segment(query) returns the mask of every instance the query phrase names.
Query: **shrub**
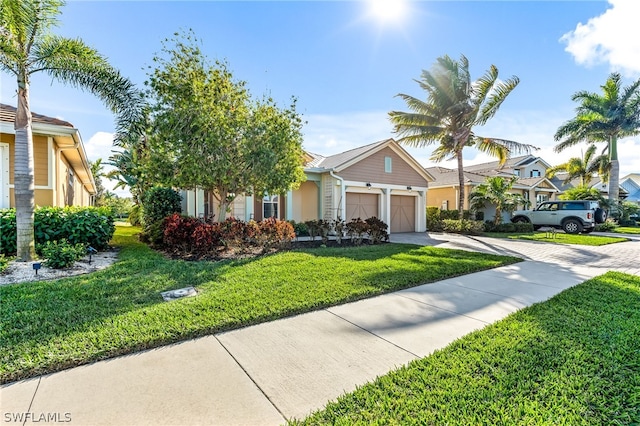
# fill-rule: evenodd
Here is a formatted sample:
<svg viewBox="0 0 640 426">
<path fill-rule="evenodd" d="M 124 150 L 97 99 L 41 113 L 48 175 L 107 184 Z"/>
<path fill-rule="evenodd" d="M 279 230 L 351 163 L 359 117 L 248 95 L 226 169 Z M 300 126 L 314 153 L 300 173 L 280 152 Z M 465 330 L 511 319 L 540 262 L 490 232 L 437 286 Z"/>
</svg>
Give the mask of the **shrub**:
<svg viewBox="0 0 640 426">
<path fill-rule="evenodd" d="M 631 219 L 627 220 L 620 219 L 618 223 L 620 225 L 618 226 L 629 227 L 636 227 L 637 225 L 636 221 Z"/>
<path fill-rule="evenodd" d="M 44 244 L 48 241 L 56 241 L 64 239 L 73 244 L 89 245 L 97 249 L 107 248 L 115 230 L 114 218 L 110 208 L 102 207 L 80 207 L 70 206 L 68 207 L 43 207 L 35 209 L 34 218 L 34 232 L 36 245 Z M 15 209 L 0 210 L 0 253 L 9 255 L 16 253 L 16 224 Z"/>
<path fill-rule="evenodd" d="M 297 224 L 294 220 L 290 221 L 290 222 L 294 229 L 295 235 L 298 236 L 308 236 L 309 234 L 309 230 L 307 224 L 303 222 L 298 222 Z"/>
<path fill-rule="evenodd" d="M 437 232 L 442 232 L 443 229 L 442 224 L 442 220 L 440 216 L 441 210 L 437 207 L 427 207 L 427 226 L 430 231 Z"/>
<path fill-rule="evenodd" d="M 10 259 L 11 258 L 6 257 L 2 254 L 0 254 L 0 273 L 4 272 L 8 267 Z"/>
<path fill-rule="evenodd" d="M 295 234 L 293 226 L 289 222 L 273 218 L 269 218 L 259 222 L 260 244 L 265 250 L 275 246 L 285 246 L 295 238 Z"/>
<path fill-rule="evenodd" d="M 440 218 L 444 220 L 457 220 L 459 216 L 459 211 L 457 210 L 441 210 L 440 213 Z"/>
<path fill-rule="evenodd" d="M 362 244 L 364 237 L 368 230 L 368 226 L 366 222 L 362 221 L 360 218 L 352 219 L 352 220 L 346 224 L 347 235 L 351 238 L 353 244 L 358 245 Z"/>
<path fill-rule="evenodd" d="M 381 220 L 376 217 L 371 217 L 365 220 L 365 222 L 368 226 L 368 230 L 369 238 L 371 243 L 376 244 L 380 243 L 383 241 L 388 241 L 389 237 L 387 230 L 389 226 Z"/>
<path fill-rule="evenodd" d="M 48 241 L 38 247 L 39 254 L 46 259 L 44 263 L 49 267 L 56 269 L 66 268 L 73 265 L 78 260 L 82 258 L 86 253 L 86 247 L 82 244 L 73 244 L 64 239 L 56 241 Z"/>
<path fill-rule="evenodd" d="M 596 226 L 594 230 L 597 232 L 609 232 L 614 230 L 619 227 L 618 226 L 613 220 L 609 219 L 607 219 L 604 223 L 598 224 Z"/>
<path fill-rule="evenodd" d="M 496 225 L 493 221 L 489 220 L 484 223 L 484 232 L 510 233 L 530 233 L 534 231 L 533 224 L 524 222 L 514 223 L 509 222 Z"/>
<path fill-rule="evenodd" d="M 145 192 L 142 198 L 143 211 L 142 220 L 145 227 L 162 220 L 174 213 L 181 213 L 181 197 L 178 192 L 170 188 L 159 187 L 155 187 Z"/>
<path fill-rule="evenodd" d="M 220 245 L 221 247 L 220 228 L 217 224 L 211 224 L 200 222 L 198 221 L 193 230 L 190 236 L 190 240 L 191 244 L 188 245 L 188 248 L 200 254 L 205 254 L 215 252 Z"/>
<path fill-rule="evenodd" d="M 246 246 L 245 242 L 246 240 L 246 224 L 244 222 L 232 217 L 231 217 L 220 223 L 221 241 L 225 247 L 232 247 L 241 248 Z"/>
<path fill-rule="evenodd" d="M 142 209 L 140 205 L 136 203 L 131 209 L 128 218 L 129 223 L 133 226 L 140 226 L 142 223 Z"/>
<path fill-rule="evenodd" d="M 201 222 L 195 218 L 174 213 L 163 220 L 155 223 L 160 224 L 162 232 L 161 241 L 165 246 L 173 249 L 177 248 L 183 251 L 189 252 L 193 243 L 192 236 L 196 228 Z"/>
<path fill-rule="evenodd" d="M 444 232 L 456 233 L 473 235 L 477 235 L 481 234 L 484 230 L 484 224 L 480 221 L 474 221 L 466 219 L 459 220 L 445 219 L 443 221 L 443 228 Z"/>
</svg>

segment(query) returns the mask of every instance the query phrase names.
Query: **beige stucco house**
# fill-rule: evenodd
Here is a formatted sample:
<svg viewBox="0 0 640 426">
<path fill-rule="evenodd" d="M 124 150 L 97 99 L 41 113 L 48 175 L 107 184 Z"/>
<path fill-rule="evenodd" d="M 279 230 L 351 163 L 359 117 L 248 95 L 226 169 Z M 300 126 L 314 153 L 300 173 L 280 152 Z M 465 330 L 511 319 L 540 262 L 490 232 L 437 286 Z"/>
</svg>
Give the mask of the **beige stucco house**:
<svg viewBox="0 0 640 426">
<path fill-rule="evenodd" d="M 557 186 L 544 176 L 550 165 L 540 158 L 532 155 L 526 155 L 509 159 L 501 167 L 498 161 L 490 162 L 464 167 L 464 179 L 465 203 L 463 209 L 469 209 L 468 195 L 479 185 L 485 182 L 487 177 L 501 176 L 507 179 L 517 175 L 518 179 L 511 192 L 521 195 L 531 203 L 531 208 L 545 201 L 556 199 L 557 195 L 561 192 Z M 428 207 L 438 207 L 444 210 L 457 210 L 459 201 L 459 182 L 457 170 L 440 167 L 428 167 L 427 172 L 434 177 L 434 181 L 430 183 L 427 203 Z M 484 211 L 486 219 L 495 215 L 495 208 L 488 205 Z"/>
<path fill-rule="evenodd" d="M 426 198 L 428 182 L 434 178 L 392 138 L 330 156 L 323 156 L 309 153 L 305 154 L 305 173 L 307 180 L 300 185 L 299 189 L 293 190 L 284 195 L 268 195 L 260 196 L 238 195 L 232 204 L 230 216 L 243 220 L 261 220 L 266 217 L 272 217 L 299 222 L 318 219 L 330 220 L 339 218 L 347 221 L 359 217 L 363 219 L 375 216 L 388 223 L 390 233 L 407 232 L 426 232 Z M 213 195 L 203 190 L 193 191 L 183 191 L 183 212 L 195 216 L 206 216 L 215 212 L 217 207 Z"/>
<path fill-rule="evenodd" d="M 34 154 L 35 202 L 36 206 L 66 206 L 70 205 L 85 206 L 91 205 L 96 191 L 94 180 L 90 170 L 80 133 L 71 123 L 58 119 L 38 114 L 32 113 L 33 144 Z M 14 171 L 15 133 L 14 126 L 16 109 L 10 105 L 0 104 L 0 208 L 15 207 L 13 179 Z"/>
</svg>

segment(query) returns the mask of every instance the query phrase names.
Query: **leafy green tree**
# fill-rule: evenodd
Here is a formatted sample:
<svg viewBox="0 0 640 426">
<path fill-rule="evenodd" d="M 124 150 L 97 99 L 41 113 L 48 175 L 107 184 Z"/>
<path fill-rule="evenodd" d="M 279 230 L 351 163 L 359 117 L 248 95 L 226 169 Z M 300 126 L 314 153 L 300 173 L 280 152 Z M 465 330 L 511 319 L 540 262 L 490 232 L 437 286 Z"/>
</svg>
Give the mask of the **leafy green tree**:
<svg viewBox="0 0 640 426">
<path fill-rule="evenodd" d="M 295 99 L 289 108 L 281 109 L 270 99 L 253 100 L 244 83 L 234 79 L 226 64 L 220 62 L 210 65 L 197 45 L 195 37 L 189 33 L 163 42 L 162 54 L 153 58 L 157 66 L 148 76 L 149 96 L 153 99 L 148 163 L 151 167 L 150 173 L 158 183 L 185 189 L 201 188 L 214 194 L 220 205 L 218 220 L 224 220 L 228 208 L 238 194 L 281 194 L 299 185 L 304 179 L 302 164 L 302 121 L 295 108 Z"/>
<path fill-rule="evenodd" d="M 568 190 L 561 194 L 558 198 L 562 200 L 592 200 L 599 201 L 603 205 L 607 205 L 606 201 L 598 189 L 594 188 L 590 188 L 584 185 L 568 189 Z"/>
<path fill-rule="evenodd" d="M 496 177 L 487 177 L 485 182 L 477 186 L 469 195 L 469 200 L 471 209 L 478 210 L 485 208 L 487 203 L 495 206 L 494 224 L 499 225 L 502 221 L 502 212 L 506 212 L 510 213 L 516 210 L 520 206 L 526 206 L 530 203 L 522 195 L 509 192 L 518 179 L 516 176 L 509 179 L 498 176 Z"/>
<path fill-rule="evenodd" d="M 14 76 L 17 82 L 17 104 L 15 126 L 14 188 L 17 217 L 17 258 L 24 261 L 30 260 L 35 256 L 34 235 L 34 176 L 32 118 L 30 107 L 30 80 L 33 73 L 44 72 L 60 82 L 88 90 L 100 97 L 117 116 L 116 130 L 118 134 L 126 131 L 137 118 L 141 100 L 132 83 L 111 66 L 103 56 L 80 40 L 61 37 L 51 33 L 64 2 L 60 0 L 0 0 L 0 69 Z"/>
<path fill-rule="evenodd" d="M 609 183 L 609 198 L 615 202 L 619 201 L 619 165 L 617 143 L 619 138 L 634 136 L 640 134 L 640 79 L 623 89 L 621 85 L 621 77 L 619 73 L 612 73 L 602 87 L 602 95 L 585 91 L 576 92 L 571 99 L 581 104 L 576 108 L 576 116 L 562 125 L 555 134 L 555 140 L 559 142 L 555 148 L 555 152 L 560 152 L 567 148 L 583 142 L 603 142 L 607 144 L 607 151 L 610 164 Z"/>
<path fill-rule="evenodd" d="M 553 178 L 559 172 L 566 172 L 567 176 L 564 180 L 565 185 L 575 179 L 579 179 L 581 186 L 588 186 L 592 180 L 593 174 L 597 173 L 602 177 L 608 177 L 610 166 L 609 160 L 607 155 L 595 155 L 596 146 L 592 144 L 588 148 L 583 157 L 572 157 L 566 162 L 556 166 L 547 169 L 546 174 L 547 178 Z"/>
<path fill-rule="evenodd" d="M 93 162 L 89 160 L 89 167 L 93 176 L 95 184 L 96 189 L 96 193 L 94 196 L 96 206 L 104 206 L 103 200 L 105 195 L 105 190 L 104 186 L 102 182 L 102 178 L 105 177 L 104 170 L 102 163 L 102 159 L 100 158 Z"/>
<path fill-rule="evenodd" d="M 498 158 L 501 165 L 514 153 L 529 152 L 536 147 L 508 140 L 479 136 L 474 133 L 473 128 L 487 123 L 495 114 L 503 102 L 520 81 L 515 76 L 503 81 L 498 80 L 498 69 L 493 65 L 479 80 L 471 81 L 468 59 L 463 55 L 457 62 L 447 56 L 439 57 L 431 70 L 423 70 L 421 77 L 417 82 L 427 95 L 426 101 L 406 94 L 398 94 L 407 104 L 411 112 L 403 112 L 393 111 L 389 113 L 395 132 L 401 137 L 400 142 L 410 146 L 421 147 L 433 144 L 437 145 L 431 156 L 432 160 L 438 162 L 450 158 L 456 158 L 459 181 L 459 213 L 462 220 L 464 201 L 463 148 L 472 146 L 480 151 Z"/>
</svg>

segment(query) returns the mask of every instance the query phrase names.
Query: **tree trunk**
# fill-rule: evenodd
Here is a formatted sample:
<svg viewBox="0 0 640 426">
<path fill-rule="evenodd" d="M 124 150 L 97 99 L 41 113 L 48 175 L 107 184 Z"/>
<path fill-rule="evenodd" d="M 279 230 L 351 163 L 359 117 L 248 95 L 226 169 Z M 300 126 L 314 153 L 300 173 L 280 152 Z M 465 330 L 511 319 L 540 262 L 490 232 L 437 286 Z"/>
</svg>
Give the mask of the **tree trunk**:
<svg viewBox="0 0 640 426">
<path fill-rule="evenodd" d="M 14 189 L 16 212 L 17 236 L 17 261 L 32 261 L 35 257 L 34 226 L 34 168 L 32 122 L 32 117 L 29 104 L 29 89 L 26 75 L 20 75 L 18 79 L 18 97 L 15 124 L 14 181 Z"/>
<path fill-rule="evenodd" d="M 617 204 L 619 201 L 619 163 L 617 153 L 617 138 L 614 136 L 610 138 L 610 147 L 609 147 L 611 167 L 609 181 L 609 199 L 614 200 Z"/>
<path fill-rule="evenodd" d="M 462 150 L 459 150 L 456 154 L 458 170 L 459 186 L 459 198 L 458 203 L 459 215 L 459 219 L 462 220 L 464 213 L 464 203 L 465 195 L 464 184 L 464 180 L 463 159 Z"/>
</svg>

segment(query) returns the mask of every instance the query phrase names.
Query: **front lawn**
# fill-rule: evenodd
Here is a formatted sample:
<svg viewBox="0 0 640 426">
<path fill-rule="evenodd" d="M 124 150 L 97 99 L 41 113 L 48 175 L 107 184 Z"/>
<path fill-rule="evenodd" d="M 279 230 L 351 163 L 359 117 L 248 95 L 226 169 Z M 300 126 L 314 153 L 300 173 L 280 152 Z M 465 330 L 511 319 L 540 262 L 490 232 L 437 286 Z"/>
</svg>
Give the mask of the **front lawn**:
<svg viewBox="0 0 640 426">
<path fill-rule="evenodd" d="M 328 248 L 285 252 L 254 259 L 218 262 L 191 262 L 167 259 L 136 240 L 134 227 L 118 227 L 113 243 L 122 248 L 118 262 L 106 270 L 87 275 L 60 280 L 28 283 L 0 287 L 0 380 L 4 383 L 139 350 L 292 315 L 425 283 L 517 262 L 518 258 L 401 244 L 390 244 L 349 248 Z M 199 295 L 164 303 L 160 292 L 194 285 Z"/>
<path fill-rule="evenodd" d="M 484 329 L 466 336 L 430 356 L 413 362 L 368 384 L 328 405 L 325 409 L 304 420 L 303 424 L 332 424 L 337 425 L 370 424 L 471 425 L 562 425 L 626 425 L 640 423 L 640 277 L 610 272 L 568 290 L 547 301 L 524 309 Z"/>
<path fill-rule="evenodd" d="M 503 238 L 529 240 L 547 242 L 593 246 L 600 246 L 614 243 L 630 241 L 629 239 L 621 237 L 611 237 L 594 235 L 578 234 L 568 234 L 561 232 L 557 232 L 554 236 L 544 232 L 535 232 L 533 233 L 484 233 L 483 236 L 498 238 Z"/>
<path fill-rule="evenodd" d="M 619 227 L 612 231 L 612 232 L 616 233 L 625 234 L 640 234 L 640 226 L 638 227 Z"/>
</svg>

